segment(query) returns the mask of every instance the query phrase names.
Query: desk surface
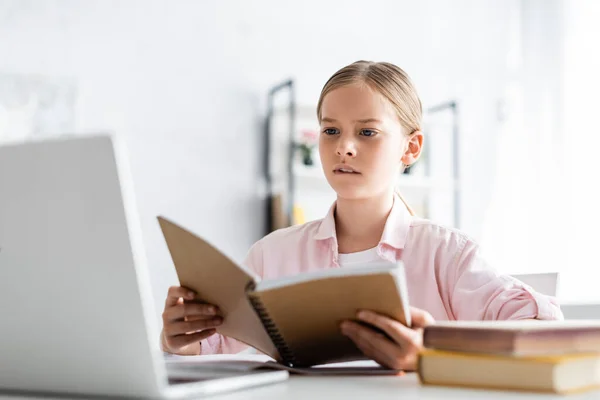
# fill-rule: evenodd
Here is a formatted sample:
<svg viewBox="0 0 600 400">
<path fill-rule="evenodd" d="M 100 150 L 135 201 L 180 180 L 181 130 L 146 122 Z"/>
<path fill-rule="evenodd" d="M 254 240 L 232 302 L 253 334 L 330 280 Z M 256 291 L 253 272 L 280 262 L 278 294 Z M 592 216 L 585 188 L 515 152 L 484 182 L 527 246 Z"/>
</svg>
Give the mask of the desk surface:
<svg viewBox="0 0 600 400">
<path fill-rule="evenodd" d="M 335 398 L 346 399 L 358 398 L 365 399 L 373 398 L 378 399 L 400 399 L 404 400 L 423 399 L 438 399 L 451 400 L 474 399 L 499 400 L 503 399 L 510 400 L 520 399 L 527 400 L 545 400 L 558 399 L 581 400 L 596 400 L 600 398 L 600 390 L 586 393 L 564 396 L 545 394 L 501 391 L 497 391 L 421 386 L 415 374 L 407 374 L 406 376 L 396 377 L 319 377 L 291 376 L 287 382 L 210 397 L 216 400 L 291 399 L 307 399 L 311 400 Z M 0 396 L 0 400 L 17 400 L 36 399 L 36 397 Z M 45 400 L 52 399 L 49 395 Z"/>
<path fill-rule="evenodd" d="M 247 391 L 220 396 L 218 400 L 267 399 L 291 399 L 352 398 L 400 399 L 404 400 L 423 399 L 442 399 L 446 400 L 459 399 L 504 399 L 508 400 L 523 399 L 531 400 L 546 399 L 559 399 L 596 400 L 600 398 L 600 390 L 586 393 L 566 396 L 547 394 L 501 391 L 494 391 L 427 386 L 421 386 L 415 373 L 399 377 L 317 377 L 291 376 L 289 381 L 284 383 L 252 389 Z"/>
</svg>

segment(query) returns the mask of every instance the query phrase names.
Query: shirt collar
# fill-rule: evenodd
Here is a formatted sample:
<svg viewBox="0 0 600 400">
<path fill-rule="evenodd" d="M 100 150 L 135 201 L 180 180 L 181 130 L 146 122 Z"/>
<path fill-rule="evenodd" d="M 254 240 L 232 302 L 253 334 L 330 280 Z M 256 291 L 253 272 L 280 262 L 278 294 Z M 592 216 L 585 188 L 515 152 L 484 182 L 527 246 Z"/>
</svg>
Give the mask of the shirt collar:
<svg viewBox="0 0 600 400">
<path fill-rule="evenodd" d="M 406 241 L 407 236 L 411 223 L 412 217 L 401 199 L 394 193 L 394 202 L 390 213 L 387 218 L 383 233 L 379 244 L 385 244 L 397 249 L 403 249 Z M 336 240 L 335 219 L 334 215 L 336 207 L 335 201 L 330 208 L 326 216 L 321 221 L 314 237 L 315 240 L 323 240 L 332 239 Z"/>
<path fill-rule="evenodd" d="M 335 215 L 334 217 L 337 202 L 335 201 L 330 208 L 326 215 L 321 221 L 319 225 L 316 233 L 314 237 L 315 240 L 319 240 L 336 239 L 335 220 Z"/>
</svg>

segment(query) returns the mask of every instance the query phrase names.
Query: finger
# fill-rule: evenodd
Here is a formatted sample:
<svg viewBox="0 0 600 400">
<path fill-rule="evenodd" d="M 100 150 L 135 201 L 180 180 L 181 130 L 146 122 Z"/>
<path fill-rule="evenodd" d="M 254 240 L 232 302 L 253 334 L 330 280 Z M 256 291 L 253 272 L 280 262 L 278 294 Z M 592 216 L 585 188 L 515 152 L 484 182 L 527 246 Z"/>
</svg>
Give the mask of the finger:
<svg viewBox="0 0 600 400">
<path fill-rule="evenodd" d="M 166 340 L 168 347 L 174 349 L 179 349 L 187 345 L 198 342 L 207 338 L 215 334 L 217 330 L 213 329 L 209 329 L 191 334 L 180 335 L 171 337 Z"/>
<path fill-rule="evenodd" d="M 426 311 L 412 306 L 410 307 L 412 327 L 415 328 L 423 328 L 427 326 L 435 323 L 434 318 Z"/>
<path fill-rule="evenodd" d="M 402 362 L 406 355 L 402 348 L 398 345 L 392 342 L 379 333 L 375 332 L 370 329 L 351 322 L 343 323 L 342 332 L 352 340 L 366 356 L 389 368 L 398 369 L 403 369 L 406 364 Z"/>
<path fill-rule="evenodd" d="M 351 323 L 350 336 L 357 345 L 361 351 L 380 364 L 389 368 L 400 370 L 413 370 L 417 367 L 418 351 L 417 347 L 404 348 L 386 338 L 383 334 L 378 333 L 358 324 Z"/>
<path fill-rule="evenodd" d="M 186 317 L 195 317 L 193 319 L 198 319 L 196 317 L 207 317 L 199 319 L 206 319 L 217 315 L 219 310 L 216 306 L 204 303 L 186 302 L 166 309 L 163 313 L 163 322 L 171 322 L 184 319 Z"/>
<path fill-rule="evenodd" d="M 215 315 L 211 316 L 205 315 L 198 315 L 196 316 L 189 316 L 185 317 L 184 321 L 194 321 L 211 319 L 214 317 L 219 316 L 221 315 Z"/>
<path fill-rule="evenodd" d="M 216 317 L 208 320 L 186 321 L 174 322 L 170 324 L 164 326 L 164 331 L 167 337 L 190 333 L 194 333 L 202 330 L 214 328 L 221 325 L 224 320 L 220 317 Z"/>
<path fill-rule="evenodd" d="M 381 354 L 381 352 L 373 348 L 373 346 L 367 342 L 359 338 L 349 335 L 350 339 L 354 342 L 357 348 L 367 357 L 375 361 L 382 366 L 387 368 L 394 369 L 402 369 L 393 361 L 388 359 L 388 354 Z"/>
<path fill-rule="evenodd" d="M 382 330 L 398 344 L 403 347 L 409 347 L 419 343 L 421 333 L 417 331 L 407 327 L 399 322 L 385 316 L 369 311 L 360 311 L 358 315 L 359 320 L 363 321 L 376 327 Z"/>
<path fill-rule="evenodd" d="M 165 304 L 165 308 L 171 307 L 176 305 L 179 299 L 182 298 L 190 300 L 194 299 L 195 293 L 191 290 L 183 287 L 177 286 L 171 286 L 168 290 L 168 292 Z"/>
</svg>

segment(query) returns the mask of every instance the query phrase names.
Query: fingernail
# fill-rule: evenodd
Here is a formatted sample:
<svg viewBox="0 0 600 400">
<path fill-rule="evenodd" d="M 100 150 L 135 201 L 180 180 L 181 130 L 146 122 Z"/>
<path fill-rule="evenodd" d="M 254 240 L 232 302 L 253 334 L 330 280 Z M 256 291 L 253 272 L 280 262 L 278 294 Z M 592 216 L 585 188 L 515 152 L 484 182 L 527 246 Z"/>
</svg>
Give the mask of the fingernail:
<svg viewBox="0 0 600 400">
<path fill-rule="evenodd" d="M 216 310 L 214 306 L 210 306 L 209 308 L 208 306 L 208 313 L 211 314 L 216 314 Z"/>
<path fill-rule="evenodd" d="M 358 311 L 357 317 L 360 319 L 368 319 L 369 316 L 367 312 L 365 311 L 360 311 L 359 313 Z"/>
<path fill-rule="evenodd" d="M 217 325 L 221 325 L 223 323 L 223 319 L 221 318 L 217 318 L 213 319 L 214 324 Z"/>
<path fill-rule="evenodd" d="M 352 329 L 352 325 L 348 322 L 346 321 L 341 324 L 341 328 L 342 332 L 346 333 L 351 332 Z"/>
<path fill-rule="evenodd" d="M 187 297 L 191 299 L 193 299 L 195 295 L 196 294 L 192 291 L 190 291 L 187 293 Z"/>
</svg>

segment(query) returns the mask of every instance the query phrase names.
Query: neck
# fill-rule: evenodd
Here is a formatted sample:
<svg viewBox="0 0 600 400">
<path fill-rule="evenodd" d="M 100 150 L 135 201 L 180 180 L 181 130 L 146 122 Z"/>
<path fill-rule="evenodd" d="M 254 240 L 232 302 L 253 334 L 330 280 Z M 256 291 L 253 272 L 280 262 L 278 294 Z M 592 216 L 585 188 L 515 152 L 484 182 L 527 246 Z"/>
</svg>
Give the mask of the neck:
<svg viewBox="0 0 600 400">
<path fill-rule="evenodd" d="M 394 201 L 393 193 L 387 192 L 377 196 L 363 199 L 346 199 L 338 197 L 336 204 L 335 215 L 335 222 L 339 253 L 351 253 L 366 250 L 377 246 L 381 238 L 386 222 Z"/>
</svg>

